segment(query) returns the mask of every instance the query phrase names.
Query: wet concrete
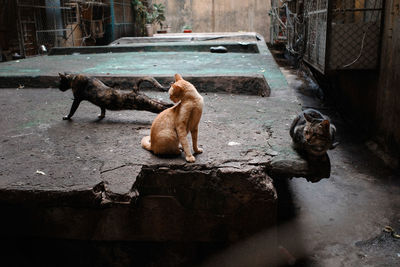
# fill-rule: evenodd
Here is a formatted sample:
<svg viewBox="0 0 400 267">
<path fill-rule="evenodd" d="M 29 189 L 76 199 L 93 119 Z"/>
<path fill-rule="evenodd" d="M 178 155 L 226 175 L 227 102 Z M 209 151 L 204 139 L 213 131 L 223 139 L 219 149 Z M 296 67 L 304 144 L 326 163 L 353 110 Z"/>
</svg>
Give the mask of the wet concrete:
<svg viewBox="0 0 400 267">
<path fill-rule="evenodd" d="M 299 110 L 299 104 L 289 89 L 284 78 L 266 47 L 260 46 L 261 53 L 250 59 L 240 53 L 221 55 L 190 52 L 172 53 L 154 52 L 147 54 L 133 53 L 93 54 L 94 62 L 80 55 L 38 57 L 1 65 L 0 79 L 4 88 L 6 80 L 16 83 L 14 88 L 2 89 L 0 100 L 1 120 L 1 155 L 0 206 L 5 219 L 1 223 L 1 236 L 9 238 L 32 238 L 43 245 L 47 244 L 46 239 L 116 242 L 154 242 L 156 247 L 165 242 L 174 242 L 179 250 L 185 242 L 195 247 L 198 242 L 214 244 L 235 242 L 260 231 L 276 227 L 277 195 L 271 178 L 303 177 L 316 178 L 328 177 L 330 173 L 316 174 L 306 161 L 292 149 L 288 130 L 292 119 Z M 56 89 L 29 88 L 29 82 L 54 85 L 59 71 L 71 71 L 114 77 L 121 82 L 120 67 L 113 67 L 109 60 L 115 61 L 116 66 L 122 66 L 129 77 L 134 79 L 143 75 L 161 75 L 164 79 L 175 72 L 188 73 L 188 77 L 200 90 L 206 103 L 200 126 L 199 142 L 205 153 L 196 156 L 196 164 L 187 164 L 183 157 L 171 158 L 158 158 L 140 147 L 140 139 L 148 133 L 155 114 L 138 111 L 108 112 L 105 119 L 97 121 L 98 107 L 83 102 L 70 122 L 61 120 L 70 108 L 72 95 L 70 91 L 63 93 Z M 255 82 L 243 83 L 243 76 L 237 77 L 238 83 L 225 77 L 242 74 L 266 81 L 270 97 L 261 97 Z M 203 83 L 211 77 L 220 79 L 227 89 L 215 91 L 217 80 L 204 86 L 195 79 L 202 79 Z M 166 100 L 166 93 L 146 91 L 150 96 Z M 131 66 L 133 56 L 142 64 Z M 147 258 L 151 263 L 160 259 Z M 244 88 L 246 83 L 251 90 Z"/>
<path fill-rule="evenodd" d="M 90 188 L 103 180 L 99 176 L 107 176 L 121 168 L 131 169 L 133 173 L 138 173 L 142 166 L 155 164 L 162 165 L 186 165 L 182 157 L 171 159 L 158 158 L 144 150 L 139 145 L 142 137 L 149 134 L 151 123 L 156 115 L 148 112 L 140 111 L 126 111 L 108 112 L 105 120 L 97 121 L 99 108 L 87 102 L 82 103 L 71 121 L 64 121 L 60 118 L 69 111 L 72 95 L 71 91 L 63 93 L 55 89 L 1 89 L 2 135 L 2 161 L 7 168 L 2 170 L 2 187 L 24 189 L 56 189 L 65 190 Z M 283 116 L 287 113 L 295 114 L 299 104 L 279 99 L 245 95 L 235 95 L 211 93 L 203 95 L 206 104 L 200 127 L 200 144 L 207 153 L 198 155 L 195 165 L 218 165 L 237 168 L 243 165 L 270 165 L 273 159 L 285 154 L 299 165 L 297 170 L 307 172 L 307 166 L 291 148 L 287 134 L 291 120 L 291 116 Z M 150 96 L 168 101 L 166 93 L 146 92 Z M 118 181 L 119 186 L 116 192 L 123 192 L 123 181 Z M 129 190 L 134 181 L 130 180 L 125 187 L 125 193 Z M 36 170 L 43 171 L 46 175 L 36 174 Z M 241 112 L 235 111 L 239 105 Z M 292 169 L 296 171 L 295 165 Z"/>
<path fill-rule="evenodd" d="M 4 216 L 1 235 L 10 236 L 89 240 L 119 241 L 230 242 L 237 241 L 276 224 L 277 197 L 271 177 L 313 176 L 306 162 L 291 147 L 288 131 L 291 119 L 287 114 L 296 114 L 299 106 L 293 98 L 267 97 L 213 93 L 204 93 L 205 107 L 200 126 L 199 142 L 205 153 L 196 156 L 196 164 L 187 164 L 183 156 L 175 158 L 159 158 L 140 147 L 140 139 L 148 133 L 155 114 L 141 111 L 126 111 L 108 112 L 105 119 L 98 121 L 99 108 L 87 102 L 82 103 L 70 122 L 61 119 L 69 111 L 72 95 L 71 91 L 63 93 L 55 89 L 2 89 L 0 99 L 2 116 L 1 121 L 1 160 L 0 201 Z M 166 93 L 146 91 L 152 97 L 166 100 Z"/>
<path fill-rule="evenodd" d="M 331 177 L 314 184 L 310 184 L 301 179 L 294 179 L 275 183 L 280 199 L 278 206 L 279 222 L 291 225 L 290 229 L 286 228 L 279 232 L 283 245 L 298 253 L 298 266 L 397 266 L 400 262 L 400 241 L 382 230 L 387 225 L 391 225 L 396 231 L 400 233 L 400 176 L 398 172 L 391 169 L 387 166 L 376 156 L 375 151 L 369 149 L 371 141 L 363 133 L 358 126 L 357 122 L 342 116 L 336 110 L 333 104 L 323 100 L 322 90 L 310 78 L 309 73 L 291 67 L 288 60 L 282 59 L 278 53 L 277 58 L 282 70 L 290 86 L 302 104 L 302 108 L 315 108 L 320 110 L 331 117 L 338 130 L 338 136 L 340 144 L 336 149 L 329 151 L 332 166 Z M 293 248 L 291 239 L 298 239 L 297 248 Z"/>
<path fill-rule="evenodd" d="M 0 202 L 4 217 L 2 221 L 2 235 L 11 238 L 45 238 L 38 243 L 50 248 L 49 239 L 55 239 L 60 248 L 72 247 L 76 245 L 109 252 L 114 243 L 121 251 L 114 252 L 113 257 L 141 254 L 147 242 L 158 242 L 148 247 L 171 251 L 153 259 L 157 264 L 168 258 L 174 266 L 173 255 L 178 264 L 186 264 L 197 257 L 205 259 L 192 251 L 206 251 L 205 246 L 225 247 L 225 242 L 242 240 L 262 231 L 268 231 L 242 242 L 236 242 L 238 249 L 226 251 L 225 262 L 232 266 L 243 262 L 230 255 L 230 251 L 236 255 L 247 254 L 248 266 L 265 263 L 266 251 L 275 251 L 278 244 L 293 254 L 298 263 L 325 266 L 378 264 L 384 250 L 393 257 L 383 263 L 396 263 L 396 245 L 387 250 L 367 245 L 386 241 L 372 239 L 382 235 L 381 230 L 386 223 L 398 227 L 399 195 L 398 178 L 369 153 L 359 135 L 348 134 L 342 130 L 348 127 L 329 107 L 317 102 L 311 89 L 305 98 L 292 88 L 304 88 L 297 79 L 298 73 L 282 68 L 289 82 L 289 87 L 270 53 L 265 53 L 251 60 L 231 54 L 227 57 L 197 53 L 166 54 L 154 52 L 142 55 L 144 70 L 134 67 L 134 73 L 167 76 L 178 70 L 189 75 L 205 77 L 214 73 L 234 75 L 242 73 L 253 75 L 261 73 L 271 87 L 271 97 L 203 91 L 206 107 L 200 124 L 199 143 L 205 152 L 197 156 L 195 164 L 186 164 L 183 157 L 169 159 L 159 158 L 140 148 L 140 139 L 148 133 L 155 114 L 139 111 L 108 112 L 104 120 L 97 121 L 98 108 L 89 103 L 82 103 L 71 122 L 60 119 L 69 111 L 72 94 L 44 88 L 2 89 L 0 94 L 1 158 Z M 330 153 L 332 177 L 311 184 L 305 178 L 286 180 L 291 177 L 316 177 L 308 163 L 293 150 L 288 132 L 291 121 L 301 108 L 301 101 L 307 106 L 315 106 L 331 116 L 339 130 L 341 145 Z M 82 59 L 82 55 L 39 58 L 14 63 L 0 68 L 0 79 L 15 79 L 15 73 L 20 72 L 22 78 L 35 78 L 32 71 L 55 78 L 61 68 L 98 75 L 112 69 L 107 57 L 124 64 L 126 73 L 133 73 L 133 68 L 127 66 L 134 55 L 120 53 L 114 55 L 96 54 L 97 64 Z M 166 100 L 167 94 L 147 91 L 150 96 Z M 172 66 L 150 66 L 168 58 Z M 203 56 L 196 64 L 189 63 L 197 56 Z M 277 223 L 289 226 L 278 226 L 278 239 L 275 232 Z M 38 244 L 37 240 L 28 240 L 26 244 Z M 96 240 L 96 245 L 84 243 L 88 240 Z M 174 62 L 173 57 L 188 60 Z M 241 245 L 258 249 L 240 249 Z M 186 262 L 181 255 L 190 255 Z M 216 260 L 209 263 L 222 262 L 216 255 Z M 256 257 L 249 256 L 254 251 L 258 253 Z M 112 75 L 119 75 L 117 67 Z M 120 245 L 122 241 L 135 243 Z M 71 239 L 70 244 L 61 240 Z M 12 242 L 17 249 L 22 247 Z"/>
</svg>

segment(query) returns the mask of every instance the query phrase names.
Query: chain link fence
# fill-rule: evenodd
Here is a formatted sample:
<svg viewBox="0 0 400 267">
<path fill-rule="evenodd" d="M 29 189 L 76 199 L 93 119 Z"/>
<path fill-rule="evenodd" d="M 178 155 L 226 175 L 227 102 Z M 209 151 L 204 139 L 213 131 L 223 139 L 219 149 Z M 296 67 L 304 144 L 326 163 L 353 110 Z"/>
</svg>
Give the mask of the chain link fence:
<svg viewBox="0 0 400 267">
<path fill-rule="evenodd" d="M 381 32 L 381 21 L 383 0 L 337 0 L 333 2 L 331 11 L 332 13 L 332 22 L 330 41 L 330 48 L 329 69 L 373 69 L 377 68 L 379 61 L 379 51 Z"/>
<path fill-rule="evenodd" d="M 104 37 L 105 31 L 104 26 L 109 17 L 109 11 L 108 4 L 100 0 L 85 1 L 77 0 L 16 0 L 17 4 L 17 19 L 21 52 L 25 56 L 34 55 L 43 52 L 44 48 L 49 49 L 58 46 L 64 47 L 73 46 L 94 45 L 99 40 Z"/>
<path fill-rule="evenodd" d="M 271 43 L 274 44 L 286 43 L 287 39 L 286 24 L 286 8 L 280 0 L 271 0 L 271 9 L 269 13 L 270 17 L 271 17 L 270 36 Z"/>
<path fill-rule="evenodd" d="M 356 69 L 377 69 L 379 62 L 379 52 L 381 36 L 383 0 L 306 0 L 302 1 L 288 0 L 282 3 L 279 8 L 273 6 L 271 13 L 274 32 L 272 40 L 280 39 L 278 33 L 283 32 L 287 50 L 294 55 L 304 60 L 322 73 L 331 70 Z"/>
<path fill-rule="evenodd" d="M 20 49 L 23 56 L 28 56 L 40 53 L 44 46 L 48 50 L 54 47 L 64 47 L 94 45 L 104 45 L 118 38 L 126 36 L 133 36 L 135 27 L 133 19 L 133 11 L 132 0 L 43 0 L 16 0 L 18 19 L 17 17 Z"/>
<path fill-rule="evenodd" d="M 306 44 L 305 49 L 304 60 L 321 72 L 325 72 L 325 65 L 327 42 L 328 28 L 328 24 L 327 20 L 328 16 L 328 0 L 306 0 L 304 4 L 304 14 L 306 25 Z"/>
<path fill-rule="evenodd" d="M 134 31 L 133 10 L 132 1 L 130 0 L 114 0 L 114 15 L 115 19 L 114 24 L 114 39 L 116 39 L 127 36 L 134 36 Z"/>
<path fill-rule="evenodd" d="M 64 5 L 58 1 L 49 1 L 45 1 L 46 6 L 42 7 L 38 6 L 39 3 L 35 0 L 36 4 L 33 8 L 33 11 L 35 15 L 36 27 L 36 39 L 38 47 L 44 45 L 48 49 L 57 46 L 73 46 L 74 42 L 73 38 L 77 36 L 70 34 L 75 30 L 74 25 L 69 23 L 73 7 L 69 5 Z M 79 40 L 74 40 L 77 45 Z"/>
<path fill-rule="evenodd" d="M 305 0 L 305 13 L 307 20 L 307 36 L 306 49 L 304 59 L 314 67 L 324 73 L 327 70 L 356 69 L 377 69 L 379 61 L 379 51 L 381 31 L 383 0 L 332 0 L 330 3 L 326 0 Z"/>
</svg>

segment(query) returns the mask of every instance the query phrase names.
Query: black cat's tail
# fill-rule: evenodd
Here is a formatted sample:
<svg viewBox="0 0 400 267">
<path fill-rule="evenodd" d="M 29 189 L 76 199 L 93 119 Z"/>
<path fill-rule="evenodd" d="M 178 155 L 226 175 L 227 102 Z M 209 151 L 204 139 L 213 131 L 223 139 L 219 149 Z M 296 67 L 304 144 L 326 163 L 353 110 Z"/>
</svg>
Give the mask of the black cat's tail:
<svg viewBox="0 0 400 267">
<path fill-rule="evenodd" d="M 171 103 L 167 103 L 163 101 L 157 99 L 151 98 L 146 95 L 142 93 L 131 93 L 133 94 L 129 94 L 127 101 L 127 109 L 145 110 L 148 111 L 155 113 L 159 113 L 168 108 L 172 107 L 174 105 Z"/>
<path fill-rule="evenodd" d="M 153 85 L 153 86 L 161 91 L 165 92 L 168 91 L 169 87 L 165 87 L 160 84 L 155 78 L 148 76 L 145 77 L 140 79 L 139 79 L 134 90 L 138 92 L 140 89 L 141 85 L 145 82 L 147 82 Z"/>
</svg>

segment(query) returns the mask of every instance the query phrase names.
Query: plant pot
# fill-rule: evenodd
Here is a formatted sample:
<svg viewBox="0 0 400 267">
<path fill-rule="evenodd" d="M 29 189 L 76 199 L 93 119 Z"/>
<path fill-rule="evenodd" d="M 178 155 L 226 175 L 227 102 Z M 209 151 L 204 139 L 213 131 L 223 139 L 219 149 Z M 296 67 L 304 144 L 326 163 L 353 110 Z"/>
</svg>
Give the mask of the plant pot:
<svg viewBox="0 0 400 267">
<path fill-rule="evenodd" d="M 153 35 L 153 25 L 151 24 L 147 24 L 145 25 L 147 36 L 152 37 Z"/>
<path fill-rule="evenodd" d="M 182 32 L 187 33 L 192 33 L 192 30 L 190 29 L 186 29 Z"/>
</svg>

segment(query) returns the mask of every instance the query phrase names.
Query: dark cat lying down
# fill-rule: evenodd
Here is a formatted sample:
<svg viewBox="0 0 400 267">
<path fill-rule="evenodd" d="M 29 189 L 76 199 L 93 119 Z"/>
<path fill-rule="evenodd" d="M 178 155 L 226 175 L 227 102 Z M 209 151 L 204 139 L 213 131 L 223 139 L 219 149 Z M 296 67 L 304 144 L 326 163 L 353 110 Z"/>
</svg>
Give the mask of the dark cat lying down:
<svg viewBox="0 0 400 267">
<path fill-rule="evenodd" d="M 111 110 L 129 110 L 133 109 L 140 110 L 146 110 L 151 112 L 158 113 L 174 105 L 150 98 L 147 96 L 138 92 L 139 87 L 142 82 L 147 81 L 151 83 L 156 87 L 165 92 L 167 89 L 161 86 L 154 78 L 146 77 L 138 81 L 136 90 L 129 91 L 125 92 L 109 87 L 96 78 L 83 75 L 61 74 L 59 72 L 60 80 L 59 90 L 64 91 L 72 88 L 74 99 L 69 114 L 62 119 L 67 120 L 73 116 L 81 101 L 86 100 L 101 108 L 101 113 L 98 117 L 101 119 L 105 117 L 106 109 Z"/>
<path fill-rule="evenodd" d="M 302 112 L 294 119 L 290 128 L 290 136 L 292 137 L 295 148 L 299 150 L 315 156 L 321 156 L 325 154 L 327 150 L 335 148 L 338 144 L 335 140 L 336 129 L 334 125 L 330 122 L 329 118 L 318 111 L 313 109 L 307 109 Z"/>
</svg>

